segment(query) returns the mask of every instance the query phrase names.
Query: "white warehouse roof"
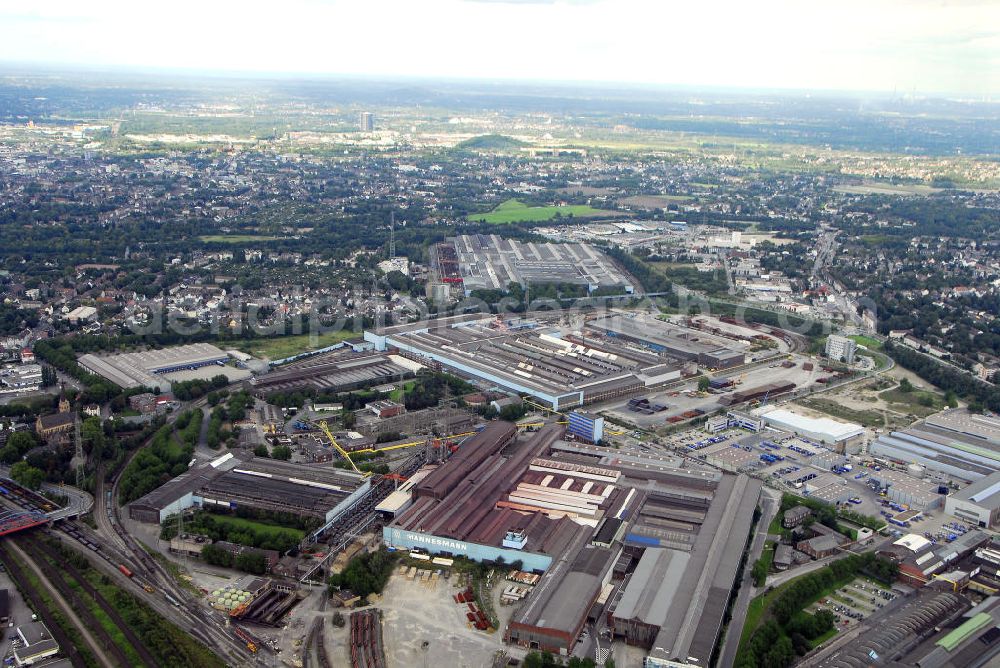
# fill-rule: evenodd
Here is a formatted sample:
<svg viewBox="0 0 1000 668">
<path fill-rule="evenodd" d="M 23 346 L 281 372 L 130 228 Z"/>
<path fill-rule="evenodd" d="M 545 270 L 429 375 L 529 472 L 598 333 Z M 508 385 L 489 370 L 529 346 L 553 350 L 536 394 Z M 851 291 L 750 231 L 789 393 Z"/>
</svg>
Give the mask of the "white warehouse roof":
<svg viewBox="0 0 1000 668">
<path fill-rule="evenodd" d="M 801 434 L 814 435 L 822 440 L 836 442 L 845 440 L 862 434 L 864 430 L 862 426 L 855 423 L 843 422 L 829 418 L 813 418 L 796 413 L 786 409 L 778 408 L 762 413 L 761 417 L 771 425 L 785 428 Z"/>
</svg>

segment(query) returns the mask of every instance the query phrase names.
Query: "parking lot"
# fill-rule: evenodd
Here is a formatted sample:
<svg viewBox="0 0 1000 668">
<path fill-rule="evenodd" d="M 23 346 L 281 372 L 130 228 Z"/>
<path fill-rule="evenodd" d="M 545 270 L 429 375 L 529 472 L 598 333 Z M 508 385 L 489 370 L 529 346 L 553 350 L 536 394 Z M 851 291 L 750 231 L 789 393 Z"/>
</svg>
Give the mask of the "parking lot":
<svg viewBox="0 0 1000 668">
<path fill-rule="evenodd" d="M 838 629 L 851 628 L 866 618 L 882 611 L 898 598 L 898 594 L 868 579 L 859 577 L 829 595 L 810 605 L 806 610 L 813 614 L 824 609 L 834 614 L 835 624 Z"/>
</svg>

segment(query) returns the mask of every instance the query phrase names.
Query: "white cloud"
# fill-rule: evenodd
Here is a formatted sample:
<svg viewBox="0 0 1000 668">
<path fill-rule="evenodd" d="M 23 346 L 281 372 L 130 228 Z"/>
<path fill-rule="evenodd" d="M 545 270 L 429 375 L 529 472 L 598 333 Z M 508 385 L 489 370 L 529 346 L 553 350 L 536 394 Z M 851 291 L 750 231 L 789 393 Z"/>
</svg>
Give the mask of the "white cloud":
<svg viewBox="0 0 1000 668">
<path fill-rule="evenodd" d="M 175 68 L 400 76 L 469 77 L 786 88 L 944 91 L 984 95 L 1000 94 L 1000 3 L 885 0 L 761 0 L 757 2 L 710 0 L 696 3 L 665 0 L 287 0 L 278 4 L 261 0 L 152 3 L 112 0 L 85 3 L 54 0 L 35 4 L 0 0 L 0 60 Z"/>
</svg>

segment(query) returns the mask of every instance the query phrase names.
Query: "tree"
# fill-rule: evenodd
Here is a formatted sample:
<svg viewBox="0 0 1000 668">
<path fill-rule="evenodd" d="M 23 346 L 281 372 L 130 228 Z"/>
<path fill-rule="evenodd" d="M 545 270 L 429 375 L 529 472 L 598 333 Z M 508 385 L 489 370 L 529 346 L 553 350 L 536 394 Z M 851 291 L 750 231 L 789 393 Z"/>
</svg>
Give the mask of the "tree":
<svg viewBox="0 0 1000 668">
<path fill-rule="evenodd" d="M 11 469 L 11 478 L 23 486 L 29 489 L 36 490 L 40 488 L 45 476 L 42 470 L 32 466 L 25 461 L 15 463 Z"/>
<path fill-rule="evenodd" d="M 345 407 L 342 411 L 341 416 L 342 424 L 345 429 L 349 429 L 354 427 L 357 419 L 355 413 Z"/>
<path fill-rule="evenodd" d="M 904 377 L 899 383 L 899 388 L 898 388 L 901 393 L 909 393 L 913 391 L 913 386 L 910 380 Z"/>
<path fill-rule="evenodd" d="M 274 459 L 286 461 L 290 460 L 292 454 L 291 449 L 287 446 L 277 446 L 272 449 L 271 455 Z"/>
<path fill-rule="evenodd" d="M 698 380 L 698 392 L 705 392 L 709 389 L 710 385 L 710 379 L 706 376 L 700 376 Z"/>
<path fill-rule="evenodd" d="M 24 454 L 36 446 L 36 442 L 32 435 L 28 432 L 15 432 L 9 436 L 6 446 L 0 452 L 0 461 L 6 464 L 13 464 L 22 458 Z"/>
<path fill-rule="evenodd" d="M 93 460 L 96 461 L 102 458 L 106 442 L 106 438 L 101 420 L 98 416 L 92 416 L 83 421 L 81 428 L 81 435 L 87 452 L 91 454 Z"/>
<path fill-rule="evenodd" d="M 268 448 L 266 444 L 258 444 L 254 449 L 254 455 L 258 457 L 266 458 L 270 456 L 269 453 Z"/>
</svg>

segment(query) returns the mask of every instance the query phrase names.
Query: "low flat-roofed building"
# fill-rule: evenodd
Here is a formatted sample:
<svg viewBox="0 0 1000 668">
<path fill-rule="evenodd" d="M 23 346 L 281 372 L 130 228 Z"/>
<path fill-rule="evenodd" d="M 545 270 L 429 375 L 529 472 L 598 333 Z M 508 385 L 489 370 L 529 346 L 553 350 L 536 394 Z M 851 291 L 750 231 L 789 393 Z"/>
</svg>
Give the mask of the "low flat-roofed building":
<svg viewBox="0 0 1000 668">
<path fill-rule="evenodd" d="M 939 486 L 931 482 L 926 482 L 902 472 L 886 469 L 869 472 L 869 480 L 876 482 L 885 490 L 888 499 L 898 504 L 907 505 L 911 509 L 922 511 L 931 510 L 942 506 L 946 497 L 938 492 Z"/>
<path fill-rule="evenodd" d="M 967 487 L 947 497 L 945 501 L 945 512 L 964 522 L 980 527 L 993 528 L 1000 522 L 1000 471 L 973 483 Z"/>
<path fill-rule="evenodd" d="M 44 623 L 40 621 L 25 623 L 17 627 L 17 637 L 21 640 L 21 645 L 13 650 L 15 664 L 19 666 L 32 665 L 59 652 L 59 646 Z"/>
<path fill-rule="evenodd" d="M 790 431 L 807 438 L 817 441 L 842 452 L 849 449 L 860 443 L 864 433 L 864 429 L 861 425 L 825 417 L 817 418 L 806 416 L 784 408 L 763 410 L 760 415 L 768 425 L 784 430 Z"/>
</svg>

